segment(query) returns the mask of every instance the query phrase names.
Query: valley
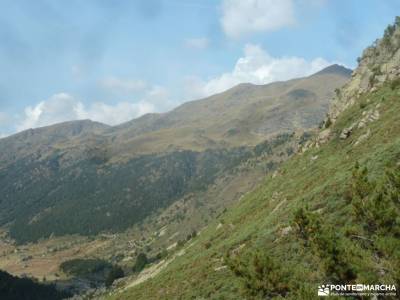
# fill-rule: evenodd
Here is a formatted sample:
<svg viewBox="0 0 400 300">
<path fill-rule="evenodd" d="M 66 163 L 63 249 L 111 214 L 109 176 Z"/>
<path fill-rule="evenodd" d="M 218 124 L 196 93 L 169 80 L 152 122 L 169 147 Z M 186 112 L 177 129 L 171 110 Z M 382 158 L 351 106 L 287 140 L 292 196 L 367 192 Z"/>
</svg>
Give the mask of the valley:
<svg viewBox="0 0 400 300">
<path fill-rule="evenodd" d="M 72 117 L 69 121 L 23 130 L 0 139 L 0 297 L 6 300 L 87 299 L 113 300 L 186 299 L 318 299 L 322 292 L 339 299 L 346 297 L 365 298 L 351 290 L 336 294 L 336 286 L 390 286 L 395 288 L 383 294 L 390 299 L 397 299 L 400 286 L 400 48 L 400 17 L 396 17 L 379 38 L 363 51 L 354 71 L 335 63 L 307 76 L 264 84 L 240 83 L 224 91 L 201 99 L 185 102 L 169 111 L 161 113 L 138 113 L 139 117 L 113 125 Z M 249 66 L 261 61 L 272 69 L 274 63 L 307 66 L 307 61 L 296 57 L 276 59 L 257 46 L 246 45 L 246 57 L 239 59 L 232 74 L 225 73 L 223 79 L 237 81 L 231 76 L 242 76 Z M 147 83 L 130 81 L 123 84 L 114 78 L 106 83 L 130 91 L 148 88 Z M 32 114 L 39 120 L 45 109 L 55 109 L 50 102 L 42 101 L 38 107 L 25 109 L 25 115 Z M 87 108 L 62 94 L 74 104 L 75 114 L 90 115 Z M 381 295 L 368 292 L 365 297 L 380 299 Z M 319 57 L 313 64 L 326 65 L 326 61 Z M 261 67 L 256 74 L 273 72 Z M 105 112 L 111 107 L 104 104 Z"/>
<path fill-rule="evenodd" d="M 315 128 L 327 112 L 329 100 L 334 94 L 334 89 L 341 86 L 349 77 L 349 70 L 338 66 L 333 66 L 309 77 L 263 86 L 241 85 L 221 94 L 202 100 L 190 102 L 166 114 L 145 116 L 122 125 L 111 127 L 89 121 L 77 121 L 31 130 L 0 140 L 1 155 L 0 176 L 2 195 L 0 220 L 3 230 L 2 240 L 3 250 L 0 268 L 16 275 L 33 277 L 42 280 L 57 282 L 59 286 L 71 285 L 71 289 L 77 288 L 75 278 L 59 269 L 63 262 L 79 258 L 104 260 L 120 266 L 129 274 L 139 253 L 144 253 L 162 263 L 162 256 L 167 255 L 168 263 L 198 234 L 211 222 L 265 180 L 265 175 L 274 173 L 281 163 L 297 152 L 316 133 Z M 79 291 L 91 290 L 88 281 Z M 169 131 L 175 138 L 168 138 Z"/>
</svg>

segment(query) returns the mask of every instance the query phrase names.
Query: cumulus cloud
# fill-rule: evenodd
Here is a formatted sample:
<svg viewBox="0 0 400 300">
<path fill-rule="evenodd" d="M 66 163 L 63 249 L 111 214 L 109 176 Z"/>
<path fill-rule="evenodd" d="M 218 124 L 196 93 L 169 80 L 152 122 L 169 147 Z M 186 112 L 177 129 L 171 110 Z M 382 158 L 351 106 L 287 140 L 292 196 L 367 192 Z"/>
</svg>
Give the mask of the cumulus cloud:
<svg viewBox="0 0 400 300">
<path fill-rule="evenodd" d="M 134 103 L 130 102 L 119 102 L 113 105 L 97 102 L 91 104 L 87 107 L 83 103 L 67 93 L 60 93 L 54 95 L 48 99 L 40 102 L 34 106 L 29 106 L 25 108 L 23 116 L 16 127 L 17 131 L 44 126 L 66 121 L 85 119 L 89 119 L 111 125 L 115 125 L 132 119 L 156 110 L 155 105 L 148 100 L 154 99 L 154 95 L 149 95 L 146 100 L 144 99 Z"/>
<path fill-rule="evenodd" d="M 209 40 L 207 38 L 203 37 L 199 38 L 194 38 L 186 39 L 185 42 L 186 47 L 194 49 L 198 49 L 201 50 L 207 48 L 209 44 Z"/>
<path fill-rule="evenodd" d="M 81 115 L 83 119 L 89 119 L 111 125 L 119 124 L 148 113 L 155 111 L 155 108 L 153 104 L 145 101 L 140 101 L 136 103 L 124 102 L 120 102 L 114 105 L 110 105 L 99 102 L 100 103 L 94 103 L 89 107 L 83 111 Z"/>
<path fill-rule="evenodd" d="M 238 59 L 232 71 L 221 74 L 221 75 L 206 81 L 200 79 L 196 77 L 190 77 L 186 79 L 185 85 L 187 89 L 187 95 L 193 98 L 207 96 L 224 91 L 240 83 L 266 84 L 271 82 L 291 79 L 310 75 L 334 63 L 329 62 L 322 58 L 316 58 L 310 61 L 300 57 L 291 56 L 289 57 L 274 57 L 257 45 L 249 44 L 244 47 L 244 56 Z"/>
<path fill-rule="evenodd" d="M 224 0 L 222 4 L 222 16 L 220 20 L 224 32 L 231 38 L 238 38 L 248 33 L 267 31 L 273 31 L 283 27 L 288 26 L 294 23 L 294 7 L 293 0 Z"/>
</svg>

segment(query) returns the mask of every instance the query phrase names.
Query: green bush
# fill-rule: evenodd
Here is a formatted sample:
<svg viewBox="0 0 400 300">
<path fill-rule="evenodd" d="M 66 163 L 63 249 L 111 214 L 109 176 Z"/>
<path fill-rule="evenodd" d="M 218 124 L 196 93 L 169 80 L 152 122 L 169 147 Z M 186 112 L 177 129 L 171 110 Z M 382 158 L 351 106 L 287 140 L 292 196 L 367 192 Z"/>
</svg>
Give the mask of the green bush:
<svg viewBox="0 0 400 300">
<path fill-rule="evenodd" d="M 378 270 L 385 266 L 388 281 L 400 284 L 400 201 L 400 167 L 388 168 L 382 177 L 376 180 L 369 179 L 367 167 L 362 168 L 356 163 L 353 174 L 350 186 L 349 199 L 351 204 L 355 236 L 368 241 L 361 246 L 377 258 Z"/>
<path fill-rule="evenodd" d="M 204 247 L 205 249 L 209 249 L 211 246 L 212 245 L 210 241 L 208 241 L 204 243 Z"/>
<path fill-rule="evenodd" d="M 112 285 L 115 280 L 120 278 L 124 277 L 124 272 L 121 267 L 117 266 L 114 266 L 110 271 L 107 276 L 105 283 L 106 286 L 109 287 Z"/>
<path fill-rule="evenodd" d="M 155 260 L 160 260 L 166 258 L 168 255 L 168 250 L 164 249 L 158 253 L 155 257 Z"/>
<path fill-rule="evenodd" d="M 396 88 L 400 87 L 400 78 L 395 78 L 397 79 L 392 80 L 390 84 L 390 88 L 393 90 L 398 89 Z"/>
<path fill-rule="evenodd" d="M 104 260 L 98 259 L 73 259 L 64 262 L 60 264 L 60 269 L 67 274 L 72 275 L 78 277 L 90 277 L 96 274 L 102 273 L 106 273 L 108 270 L 112 269 L 112 265 Z"/>
<path fill-rule="evenodd" d="M 140 252 L 136 259 L 135 265 L 133 267 L 133 272 L 134 272 L 138 273 L 142 271 L 149 262 L 148 258 L 147 258 L 146 254 Z"/>
<path fill-rule="evenodd" d="M 306 206 L 305 208 L 301 208 L 296 211 L 293 218 L 293 223 L 298 237 L 304 241 L 304 246 L 312 250 L 313 253 L 317 256 L 325 275 L 326 280 L 332 283 L 337 283 L 350 282 L 356 278 L 354 267 L 351 263 L 351 258 L 346 251 L 345 243 L 341 236 L 340 232 L 324 226 L 321 217 L 316 213 L 312 213 Z"/>
<path fill-rule="evenodd" d="M 236 276 L 237 276 L 243 281 L 243 290 L 244 296 L 255 297 L 262 299 L 269 299 L 275 297 L 285 297 L 289 291 L 289 273 L 281 267 L 281 265 L 274 260 L 272 255 L 267 252 L 269 251 L 261 251 L 257 250 L 254 254 L 250 254 L 249 258 L 242 259 L 239 257 L 230 258 L 228 255 L 225 259 L 226 263 Z"/>
<path fill-rule="evenodd" d="M 324 128 L 329 128 L 332 124 L 332 122 L 330 118 L 328 117 L 325 122 L 324 126 L 326 127 Z"/>
<path fill-rule="evenodd" d="M 364 231 L 371 235 L 373 234 L 392 235 L 400 238 L 400 205 L 399 201 L 400 197 L 400 174 L 399 170 L 393 169 L 386 170 L 384 177 L 378 182 L 368 179 L 368 168 L 361 169 L 357 164 L 353 172 L 351 188 L 351 201 L 354 220 L 363 226 Z"/>
</svg>

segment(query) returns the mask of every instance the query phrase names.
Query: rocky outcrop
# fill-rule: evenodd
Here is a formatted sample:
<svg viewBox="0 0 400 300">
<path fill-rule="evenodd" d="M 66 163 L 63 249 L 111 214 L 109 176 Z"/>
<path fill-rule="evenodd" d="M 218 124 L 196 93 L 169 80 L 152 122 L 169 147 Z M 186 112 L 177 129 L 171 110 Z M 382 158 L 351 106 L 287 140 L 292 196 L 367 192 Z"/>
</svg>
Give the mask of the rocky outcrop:
<svg viewBox="0 0 400 300">
<path fill-rule="evenodd" d="M 390 25 L 385 31 L 383 38 L 375 41 L 374 44 L 366 49 L 359 60 L 359 64 L 352 74 L 352 79 L 340 89 L 336 90 L 336 95 L 332 102 L 328 117 L 333 124 L 340 113 L 357 102 L 360 96 L 367 92 L 374 92 L 386 81 L 390 81 L 400 77 L 400 19 L 398 16 L 394 25 Z"/>
<path fill-rule="evenodd" d="M 332 101 L 329 111 L 322 127 L 324 127 L 314 139 L 308 141 L 301 147 L 299 147 L 299 153 L 303 153 L 311 148 L 318 148 L 323 144 L 331 139 L 333 135 L 331 128 L 336 121 L 338 117 L 343 111 L 357 103 L 359 103 L 361 109 L 369 103 L 369 99 L 362 98 L 367 103 L 361 103 L 360 96 L 366 93 L 374 93 L 387 81 L 400 80 L 400 17 L 396 17 L 395 23 L 388 26 L 382 38 L 375 41 L 374 44 L 366 49 L 358 60 L 358 66 L 353 72 L 350 80 L 340 89 L 335 90 L 335 96 Z M 343 140 L 348 138 L 352 134 L 354 130 L 366 127 L 368 123 L 378 120 L 380 116 L 379 108 L 380 104 L 362 112 L 362 117 L 350 126 L 343 129 L 339 134 L 339 138 Z M 365 134 L 361 135 L 353 145 L 356 146 L 371 135 L 369 128 Z"/>
<path fill-rule="evenodd" d="M 361 143 L 367 139 L 368 139 L 371 134 L 371 130 L 369 129 L 368 128 L 367 132 L 360 136 L 354 144 L 354 146 L 356 146 Z"/>
</svg>

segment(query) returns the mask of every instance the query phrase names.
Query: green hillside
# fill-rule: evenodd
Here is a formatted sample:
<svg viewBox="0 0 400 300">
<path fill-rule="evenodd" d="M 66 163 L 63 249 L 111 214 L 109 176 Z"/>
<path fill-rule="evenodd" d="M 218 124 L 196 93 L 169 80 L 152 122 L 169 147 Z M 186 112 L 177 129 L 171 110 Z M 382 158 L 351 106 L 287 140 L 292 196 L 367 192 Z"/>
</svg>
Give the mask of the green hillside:
<svg viewBox="0 0 400 300">
<path fill-rule="evenodd" d="M 349 77 L 349 70 L 340 66 L 332 66 L 326 70 L 305 78 L 257 86 L 248 84 L 240 85 L 217 95 L 184 104 L 168 113 L 147 115 L 119 126 L 112 127 L 87 120 L 63 123 L 41 128 L 28 130 L 0 140 L 0 224 L 18 244 L 37 241 L 42 238 L 71 234 L 92 235 L 105 232 L 120 232 L 151 218 L 155 219 L 164 211 L 179 201 L 190 199 L 187 213 L 177 212 L 167 214 L 161 224 L 150 227 L 156 231 L 163 226 L 180 223 L 182 218 L 194 220 L 184 224 L 191 227 L 180 232 L 185 234 L 194 229 L 198 229 L 227 206 L 237 200 L 244 192 L 244 185 L 231 186 L 230 197 L 217 196 L 209 189 L 214 188 L 219 190 L 233 182 L 233 173 L 251 188 L 260 180 L 254 178 L 274 169 L 277 164 L 293 154 L 303 133 L 317 126 L 326 114 L 329 100 L 334 94 L 334 89 L 342 86 Z M 283 146 L 279 139 L 286 136 Z M 208 209 L 197 209 L 200 205 Z"/>
<path fill-rule="evenodd" d="M 330 283 L 400 284 L 400 118 L 400 88 L 399 71 L 400 21 L 386 30 L 384 38 L 365 51 L 351 81 L 339 91 L 325 124 L 326 129 L 322 130 L 317 138 L 305 146 L 303 150 L 281 165 L 277 173 L 265 179 L 264 183 L 212 223 L 193 240 L 162 266 L 158 266 L 161 272 L 141 281 L 134 278 L 120 288 L 114 289 L 112 299 L 267 299 L 271 298 L 310 299 L 316 298 L 318 285 Z"/>
<path fill-rule="evenodd" d="M 188 193 L 195 193 L 204 190 L 222 174 L 226 174 L 242 163 L 252 158 L 259 157 L 274 149 L 267 142 L 255 148 L 245 147 L 222 150 L 210 150 L 203 152 L 184 151 L 155 156 L 151 155 L 141 156 L 121 165 L 101 166 L 94 160 L 83 161 L 66 168 L 60 168 L 58 162 L 61 158 L 57 156 L 46 162 L 30 162 L 24 160 L 0 171 L 3 184 L 2 189 L 1 215 L 3 224 L 14 221 L 10 227 L 10 235 L 19 243 L 35 241 L 42 237 L 78 233 L 86 235 L 96 234 L 104 230 L 121 231 L 141 221 L 159 209 L 165 208 Z M 33 177 L 30 172 L 25 174 L 24 170 L 44 170 Z M 288 135 L 280 143 L 288 143 L 292 136 Z M 16 183 L 13 178 L 19 178 Z"/>
</svg>

